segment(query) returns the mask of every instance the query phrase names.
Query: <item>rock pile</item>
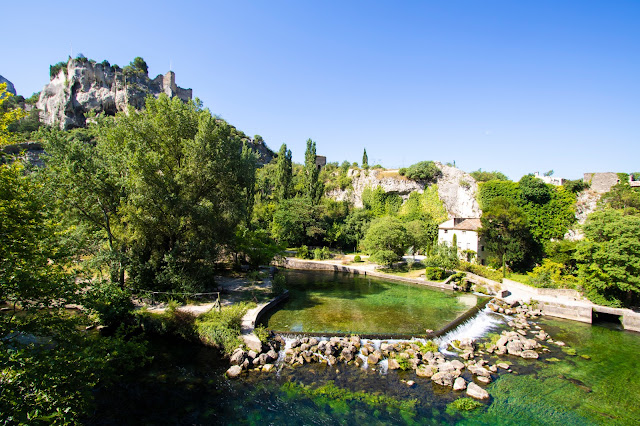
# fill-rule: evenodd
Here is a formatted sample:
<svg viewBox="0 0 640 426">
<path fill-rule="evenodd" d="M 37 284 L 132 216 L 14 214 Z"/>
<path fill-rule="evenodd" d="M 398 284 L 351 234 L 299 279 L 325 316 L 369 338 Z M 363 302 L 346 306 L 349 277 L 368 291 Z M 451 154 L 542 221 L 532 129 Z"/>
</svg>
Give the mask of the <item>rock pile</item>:
<svg viewBox="0 0 640 426">
<path fill-rule="evenodd" d="M 257 351 L 253 349 L 246 351 L 242 348 L 237 348 L 232 354 L 230 358 L 231 367 L 226 372 L 227 377 L 234 378 L 241 374 L 245 370 L 253 369 L 268 372 L 272 370 L 275 366 L 275 362 L 278 358 L 279 351 L 284 345 L 284 338 L 277 336 L 266 344 L 261 345 L 261 350 Z"/>
</svg>

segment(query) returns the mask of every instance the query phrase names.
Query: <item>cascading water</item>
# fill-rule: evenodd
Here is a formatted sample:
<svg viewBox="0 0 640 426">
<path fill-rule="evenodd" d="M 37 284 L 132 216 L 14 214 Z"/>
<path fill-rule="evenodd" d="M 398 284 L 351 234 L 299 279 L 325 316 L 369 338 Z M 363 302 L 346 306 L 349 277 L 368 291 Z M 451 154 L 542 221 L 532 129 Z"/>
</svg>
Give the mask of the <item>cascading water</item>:
<svg viewBox="0 0 640 426">
<path fill-rule="evenodd" d="M 508 316 L 503 314 L 496 313 L 486 308 L 476 315 L 442 336 L 433 339 L 438 345 L 441 353 L 449 355 L 456 354 L 446 349 L 453 340 L 460 340 L 464 338 L 477 339 L 486 336 L 490 331 L 494 330 L 507 321 Z"/>
</svg>

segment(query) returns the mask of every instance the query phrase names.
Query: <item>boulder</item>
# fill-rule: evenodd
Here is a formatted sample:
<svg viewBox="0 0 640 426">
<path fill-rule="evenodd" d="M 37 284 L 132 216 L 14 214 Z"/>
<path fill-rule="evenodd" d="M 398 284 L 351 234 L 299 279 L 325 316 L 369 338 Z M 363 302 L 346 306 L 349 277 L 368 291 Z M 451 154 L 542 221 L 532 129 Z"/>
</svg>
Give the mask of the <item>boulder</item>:
<svg viewBox="0 0 640 426">
<path fill-rule="evenodd" d="M 391 359 L 388 360 L 388 368 L 392 370 L 396 369 L 400 369 L 400 365 L 396 359 L 391 358 Z"/>
<path fill-rule="evenodd" d="M 434 367 L 429 365 L 420 365 L 416 370 L 416 375 L 420 377 L 431 378 L 437 371 L 438 370 Z"/>
<path fill-rule="evenodd" d="M 532 350 L 526 350 L 522 352 L 520 356 L 523 358 L 531 359 L 535 359 L 539 358 L 539 354 L 536 352 Z"/>
<path fill-rule="evenodd" d="M 265 372 L 269 372 L 273 370 L 275 366 L 272 364 L 264 364 L 266 365 L 262 366 L 262 371 Z"/>
<path fill-rule="evenodd" d="M 374 353 L 368 355 L 367 360 L 368 364 L 373 365 L 377 364 L 379 362 L 380 358 L 378 357 L 376 353 Z"/>
<path fill-rule="evenodd" d="M 472 382 L 471 382 L 467 385 L 467 389 L 466 391 L 467 395 L 473 398 L 481 400 L 484 400 L 489 398 L 489 393 L 485 390 L 476 384 Z"/>
<path fill-rule="evenodd" d="M 461 391 L 466 389 L 467 388 L 467 384 L 463 377 L 459 377 L 455 379 L 453 386 L 453 390 L 456 391 Z"/>
<path fill-rule="evenodd" d="M 508 370 L 509 368 L 509 364 L 505 363 L 497 363 L 496 366 L 501 369 Z"/>
<path fill-rule="evenodd" d="M 479 376 L 475 379 L 482 383 L 487 384 L 489 384 L 491 381 L 491 377 Z"/>
<path fill-rule="evenodd" d="M 455 377 L 452 373 L 446 372 L 440 372 L 436 373 L 431 377 L 432 381 L 440 385 L 452 387 L 455 379 Z"/>
<path fill-rule="evenodd" d="M 246 357 L 246 355 L 245 351 L 240 348 L 239 348 L 235 350 L 230 358 L 230 363 L 233 365 L 241 365 L 244 361 Z"/>
<path fill-rule="evenodd" d="M 271 350 L 266 353 L 269 364 L 271 362 L 272 362 L 276 361 L 278 358 L 278 354 L 273 350 Z"/>
<path fill-rule="evenodd" d="M 460 370 L 464 368 L 465 366 L 461 361 L 457 360 L 454 360 L 450 362 L 453 367 L 457 370 Z"/>
<path fill-rule="evenodd" d="M 507 350 L 509 354 L 516 355 L 520 355 L 524 347 L 523 343 L 519 340 L 511 340 L 507 345 Z"/>
<path fill-rule="evenodd" d="M 242 371 L 242 367 L 241 367 L 237 365 L 232 365 L 226 372 L 226 376 L 230 378 L 234 378 L 240 375 Z"/>
</svg>

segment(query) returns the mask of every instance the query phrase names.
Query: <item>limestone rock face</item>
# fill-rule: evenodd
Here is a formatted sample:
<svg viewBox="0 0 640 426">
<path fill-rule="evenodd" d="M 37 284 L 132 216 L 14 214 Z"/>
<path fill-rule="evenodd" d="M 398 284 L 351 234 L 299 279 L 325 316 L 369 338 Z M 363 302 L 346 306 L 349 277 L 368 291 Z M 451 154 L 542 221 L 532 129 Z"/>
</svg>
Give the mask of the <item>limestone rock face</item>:
<svg viewBox="0 0 640 426">
<path fill-rule="evenodd" d="M 175 82 L 175 74 L 172 70 L 151 80 L 145 73 L 134 72 L 125 74 L 121 69 L 86 60 L 70 59 L 66 68 L 61 69 L 42 90 L 37 106 L 41 111 L 41 120 L 48 125 L 58 125 L 62 129 L 85 126 L 84 112 L 93 111 L 112 115 L 120 111 L 124 111 L 130 106 L 140 110 L 144 105 L 146 96 L 151 95 L 157 97 L 163 93 L 170 97 L 177 97 L 184 101 L 192 99 L 192 90 L 178 87 Z"/>
<path fill-rule="evenodd" d="M 375 169 L 365 170 L 349 169 L 348 175 L 352 180 L 352 185 L 344 190 L 338 188 L 326 193 L 329 197 L 339 201 L 349 201 L 359 208 L 363 207 L 362 194 L 366 187 L 373 189 L 379 186 L 387 193 L 396 193 L 406 202 L 411 192 L 423 193 L 427 185 L 423 182 L 415 181 L 399 175 L 397 170 L 381 170 Z M 437 180 L 438 194 L 444 205 L 450 217 L 478 218 L 482 215 L 476 199 L 477 189 L 477 183 L 469 174 L 459 169 L 436 162 L 437 166 L 442 170 L 442 176 Z"/>
<path fill-rule="evenodd" d="M 16 95 L 15 87 L 14 87 L 13 83 L 12 83 L 1 75 L 0 76 L 0 84 L 5 83 L 7 84 L 7 92 L 12 93 L 10 94 Z"/>
</svg>

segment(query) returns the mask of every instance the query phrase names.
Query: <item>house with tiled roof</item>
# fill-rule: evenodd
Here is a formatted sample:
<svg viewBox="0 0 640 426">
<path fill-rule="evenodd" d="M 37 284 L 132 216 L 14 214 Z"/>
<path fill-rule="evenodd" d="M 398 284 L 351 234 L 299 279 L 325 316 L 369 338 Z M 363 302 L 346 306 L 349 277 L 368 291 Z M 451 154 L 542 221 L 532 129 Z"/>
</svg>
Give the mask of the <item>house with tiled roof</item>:
<svg viewBox="0 0 640 426">
<path fill-rule="evenodd" d="M 460 257 L 465 260 L 470 261 L 475 257 L 475 261 L 480 264 L 484 265 L 488 254 L 485 250 L 484 243 L 478 232 L 482 225 L 479 218 L 453 218 L 439 225 L 438 230 L 438 243 L 445 242 L 453 246 L 455 236 L 456 243 Z M 475 256 L 471 256 L 471 252 L 475 253 Z"/>
</svg>

